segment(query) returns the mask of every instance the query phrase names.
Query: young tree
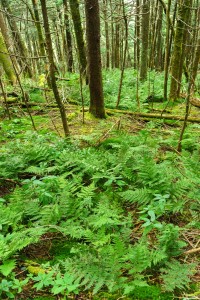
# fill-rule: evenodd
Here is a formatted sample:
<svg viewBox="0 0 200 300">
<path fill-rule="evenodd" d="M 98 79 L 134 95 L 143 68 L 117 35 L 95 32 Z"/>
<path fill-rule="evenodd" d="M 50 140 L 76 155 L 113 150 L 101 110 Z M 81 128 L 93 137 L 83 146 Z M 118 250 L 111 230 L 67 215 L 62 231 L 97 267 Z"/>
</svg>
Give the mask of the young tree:
<svg viewBox="0 0 200 300">
<path fill-rule="evenodd" d="M 139 0 L 137 0 L 135 4 L 136 5 L 135 10 L 136 10 L 135 21 L 135 32 L 134 49 L 134 67 L 135 69 L 139 68 L 140 60 L 140 5 Z"/>
<path fill-rule="evenodd" d="M 108 19 L 108 15 L 107 11 L 108 7 L 108 3 L 107 0 L 103 0 L 103 7 L 104 23 L 105 31 L 106 47 L 106 64 L 105 64 L 107 69 L 109 69 L 110 65 L 110 45 L 109 32 Z"/>
<path fill-rule="evenodd" d="M 68 72 L 72 72 L 73 70 L 73 59 L 72 42 L 72 38 L 70 30 L 70 26 L 68 12 L 68 5 L 67 0 L 63 0 L 64 12 L 64 21 L 65 27 L 66 41 L 67 63 L 67 68 Z"/>
<path fill-rule="evenodd" d="M 81 75 L 86 76 L 87 70 L 87 63 L 85 45 L 83 35 L 83 31 L 82 27 L 80 14 L 79 7 L 79 1 L 77 0 L 69 0 L 71 14 L 74 26 L 74 28 L 76 39 L 77 46 L 79 59 Z"/>
<path fill-rule="evenodd" d="M 147 76 L 148 64 L 148 54 L 149 48 L 148 50 L 149 44 L 149 25 L 150 7 L 149 0 L 143 0 L 142 11 L 142 26 L 141 30 L 142 46 L 141 56 L 140 71 L 140 80 L 146 80 Z"/>
<path fill-rule="evenodd" d="M 40 53 L 41 56 L 45 56 L 46 52 L 45 54 L 45 41 L 43 36 L 42 27 L 40 21 L 40 19 L 38 7 L 37 0 L 32 0 L 33 9 L 35 21 L 35 25 L 37 30 L 39 45 Z"/>
<path fill-rule="evenodd" d="M 42 9 L 42 12 L 44 24 L 45 33 L 46 41 L 46 45 L 47 51 L 50 67 L 50 76 L 51 84 L 55 99 L 57 103 L 60 113 L 62 121 L 64 131 L 66 138 L 69 134 L 69 129 L 68 127 L 66 115 L 65 108 L 61 100 L 58 89 L 55 76 L 56 68 L 54 61 L 54 59 L 52 43 L 50 30 L 48 17 L 47 13 L 46 0 L 40 0 Z"/>
<path fill-rule="evenodd" d="M 90 106 L 89 111 L 96 117 L 101 118 L 105 118 L 104 99 L 103 95 L 102 72 L 101 62 L 100 43 L 100 22 L 99 5 L 98 0 L 85 0 L 86 24 L 87 47 L 88 69 L 89 80 L 90 98 Z"/>
</svg>

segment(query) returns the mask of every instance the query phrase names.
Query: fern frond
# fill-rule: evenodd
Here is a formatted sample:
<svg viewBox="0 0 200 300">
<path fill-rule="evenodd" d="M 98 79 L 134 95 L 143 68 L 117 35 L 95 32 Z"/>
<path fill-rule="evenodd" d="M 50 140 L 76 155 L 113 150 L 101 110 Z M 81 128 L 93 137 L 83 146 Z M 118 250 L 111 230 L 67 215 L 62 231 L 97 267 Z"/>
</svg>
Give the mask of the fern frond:
<svg viewBox="0 0 200 300">
<path fill-rule="evenodd" d="M 140 188 L 133 190 L 128 190 L 124 192 L 120 193 L 120 195 L 122 198 L 124 200 L 131 203 L 138 203 L 139 205 L 143 204 L 147 204 L 148 203 L 152 200 L 152 196 L 150 191 L 147 188 L 143 187 L 145 188 Z"/>
</svg>

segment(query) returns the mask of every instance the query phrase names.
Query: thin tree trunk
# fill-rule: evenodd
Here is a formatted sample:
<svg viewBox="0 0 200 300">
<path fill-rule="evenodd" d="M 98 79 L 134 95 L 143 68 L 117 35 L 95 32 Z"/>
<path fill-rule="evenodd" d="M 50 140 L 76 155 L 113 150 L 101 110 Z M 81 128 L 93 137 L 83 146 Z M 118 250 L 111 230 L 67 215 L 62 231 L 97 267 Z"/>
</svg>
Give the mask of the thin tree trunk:
<svg viewBox="0 0 200 300">
<path fill-rule="evenodd" d="M 103 7 L 104 5 L 103 9 L 104 17 L 105 31 L 106 47 L 106 68 L 109 69 L 110 65 L 110 49 L 109 32 L 108 20 L 107 11 L 107 7 L 108 5 L 107 0 L 103 0 Z"/>
<path fill-rule="evenodd" d="M 120 102 L 121 94 L 123 79 L 124 72 L 125 68 L 126 61 L 126 57 L 128 45 L 128 22 L 125 10 L 125 5 L 124 0 L 122 0 L 123 13 L 123 17 L 125 26 L 125 43 L 124 54 L 122 67 L 120 81 L 118 93 L 117 103 L 116 104 L 116 108 L 118 108 Z"/>
<path fill-rule="evenodd" d="M 67 0 L 63 0 L 64 10 L 64 14 L 65 32 L 66 36 L 67 52 L 67 68 L 68 72 L 72 73 L 73 71 L 73 59 L 72 42 L 72 38 L 70 30 L 70 25 L 68 13 L 68 7 Z"/>
<path fill-rule="evenodd" d="M 52 44 L 51 36 L 48 18 L 46 3 L 46 0 L 40 0 L 41 5 L 44 24 L 45 34 L 46 40 L 46 44 L 49 62 L 50 64 L 50 74 L 51 84 L 55 99 L 57 103 L 60 113 L 62 121 L 64 132 L 66 137 L 69 136 L 69 130 L 67 122 L 66 114 L 65 109 L 60 97 L 56 81 L 55 73 L 56 69 L 54 61 L 53 51 Z"/>
<path fill-rule="evenodd" d="M 148 55 L 149 37 L 149 21 L 150 9 L 149 0 L 143 0 L 142 13 L 142 27 L 141 31 L 142 41 L 141 63 L 140 64 L 140 80 L 142 81 L 147 79 L 148 61 Z"/>
<path fill-rule="evenodd" d="M 161 4 L 159 2 L 158 7 L 158 11 L 157 28 L 157 33 L 156 50 L 155 67 L 155 68 L 157 71 L 161 71 L 162 69 L 163 64 L 162 63 L 162 51 L 163 47 L 162 44 L 162 24 L 163 12 L 163 8 Z"/>
<path fill-rule="evenodd" d="M 152 70 L 154 68 L 155 56 L 155 51 L 157 35 L 157 28 L 158 10 L 158 4 L 159 6 L 158 0 L 156 2 L 155 8 L 153 4 L 152 5 L 151 13 L 152 15 L 150 19 L 151 19 L 152 29 L 150 29 L 150 32 L 151 36 L 149 37 L 150 45 L 149 65 L 149 66 Z"/>
<path fill-rule="evenodd" d="M 11 16 L 12 14 L 9 4 L 8 0 L 1 0 L 4 9 L 8 14 L 6 15 L 11 29 L 12 31 L 13 38 L 16 43 L 18 51 L 23 58 L 23 62 L 25 65 L 25 71 L 27 75 L 31 78 L 34 76 L 30 67 L 30 64 L 27 59 L 27 55 L 28 51 L 27 52 L 26 46 L 21 36 L 21 34 L 15 21 Z"/>
<path fill-rule="evenodd" d="M 87 73 L 87 63 L 85 45 L 83 35 L 83 31 L 82 27 L 80 14 L 79 7 L 79 1 L 77 0 L 69 0 L 70 7 L 74 28 L 76 39 L 77 46 L 78 50 L 79 59 L 81 70 L 82 76 L 85 77 L 86 77 Z"/>
<path fill-rule="evenodd" d="M 40 53 L 41 56 L 45 56 L 46 52 L 45 54 L 45 41 L 43 35 L 42 28 L 40 22 L 39 12 L 38 9 L 37 0 L 32 0 L 33 10 L 34 12 L 35 24 L 37 31 L 39 43 Z"/>
<path fill-rule="evenodd" d="M 168 87 L 167 88 L 168 83 L 169 65 L 170 47 L 169 41 L 170 33 L 170 20 L 169 22 L 170 14 L 171 0 L 168 0 L 168 4 L 166 14 L 166 20 L 167 24 L 166 29 L 166 33 L 165 50 L 165 56 L 164 73 L 164 98 L 166 101 L 167 97 L 167 93 Z"/>
</svg>

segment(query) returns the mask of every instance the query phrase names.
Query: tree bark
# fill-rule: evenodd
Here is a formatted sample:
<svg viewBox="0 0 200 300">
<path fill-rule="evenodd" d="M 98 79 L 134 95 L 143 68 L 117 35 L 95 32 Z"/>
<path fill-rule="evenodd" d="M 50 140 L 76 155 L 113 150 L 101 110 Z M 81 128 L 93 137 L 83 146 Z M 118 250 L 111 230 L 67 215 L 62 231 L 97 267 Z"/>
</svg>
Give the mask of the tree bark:
<svg viewBox="0 0 200 300">
<path fill-rule="evenodd" d="M 150 9 L 149 0 L 143 0 L 142 13 L 142 26 L 141 30 L 142 44 L 141 58 L 140 69 L 140 80 L 142 81 L 147 79 L 148 61 L 148 54 L 149 48 L 148 50 L 149 42 L 149 23 Z"/>
<path fill-rule="evenodd" d="M 13 38 L 16 44 L 18 50 L 20 54 L 23 58 L 23 63 L 25 63 L 25 68 L 24 68 L 27 75 L 31 78 L 34 76 L 30 67 L 30 62 L 28 62 L 27 58 L 27 54 L 28 52 L 25 44 L 22 38 L 19 30 L 17 25 L 15 21 L 11 16 L 12 13 L 10 8 L 8 0 L 1 0 L 1 2 L 6 13 L 7 13 L 6 17 L 7 15 L 8 22 L 12 31 Z"/>
<path fill-rule="evenodd" d="M 86 24 L 87 47 L 88 63 L 89 82 L 90 96 L 90 106 L 89 111 L 96 117 L 101 118 L 105 118 L 104 99 L 103 95 L 102 72 L 101 62 L 100 43 L 100 24 L 99 5 L 98 0 L 85 0 Z"/>
<path fill-rule="evenodd" d="M 37 31 L 39 44 L 40 54 L 41 56 L 45 56 L 46 52 L 45 54 L 45 41 L 43 35 L 42 28 L 40 22 L 39 12 L 38 9 L 37 0 L 32 0 L 33 10 L 34 12 L 35 24 Z"/>
<path fill-rule="evenodd" d="M 53 51 L 52 44 L 51 36 L 48 18 L 46 3 L 46 0 L 40 0 L 42 9 L 42 12 L 44 24 L 45 33 L 46 41 L 47 52 L 50 65 L 50 74 L 51 84 L 55 99 L 57 103 L 60 113 L 62 121 L 64 132 L 66 137 L 69 136 L 69 130 L 67 122 L 66 114 L 65 109 L 60 97 L 56 81 L 55 73 L 56 69 L 54 61 Z"/>
<path fill-rule="evenodd" d="M 110 65 L 110 48 L 109 33 L 108 18 L 107 9 L 108 5 L 107 0 L 103 0 L 103 8 L 104 18 L 105 30 L 106 46 L 106 68 L 109 69 Z"/>
<path fill-rule="evenodd" d="M 168 82 L 169 66 L 170 48 L 170 40 L 169 42 L 170 36 L 170 16 L 171 0 L 168 0 L 168 4 L 166 12 L 166 24 L 167 22 L 166 28 L 166 32 L 165 49 L 165 55 L 164 72 L 164 98 L 166 101 L 167 97 L 167 86 Z"/>
<path fill-rule="evenodd" d="M 86 77 L 87 73 L 87 63 L 85 45 L 83 35 L 83 31 L 81 21 L 80 13 L 79 8 L 79 4 L 78 0 L 69 0 L 70 7 L 74 28 L 75 33 L 79 59 L 81 75 L 85 77 Z"/>
<path fill-rule="evenodd" d="M 64 11 L 64 15 L 65 31 L 66 36 L 67 52 L 67 68 L 68 72 L 72 73 L 73 71 L 73 59 L 72 38 L 70 30 L 70 26 L 68 12 L 68 7 L 67 0 L 63 0 Z"/>
<path fill-rule="evenodd" d="M 181 81 L 180 83 L 182 73 L 183 65 L 183 54 L 184 49 L 183 45 L 185 41 L 184 40 L 186 26 L 188 22 L 191 3 L 191 0 L 179 0 L 178 17 L 175 36 L 173 54 L 172 58 L 171 75 L 170 96 L 169 95 L 170 100 L 174 101 L 179 97 L 180 87 Z"/>
<path fill-rule="evenodd" d="M 12 84 L 15 84 L 16 80 L 15 72 L 14 71 L 11 60 L 10 61 L 9 51 L 8 53 L 7 48 L 3 38 L 3 36 L 0 31 L 0 66 L 2 65 L 5 72 L 7 76 L 7 77 Z"/>
<path fill-rule="evenodd" d="M 161 71 L 163 67 L 162 54 L 163 45 L 162 44 L 162 24 L 163 12 L 163 8 L 160 2 L 158 5 L 158 11 L 157 28 L 157 33 L 156 50 L 155 67 L 155 68 L 157 71 Z"/>
</svg>

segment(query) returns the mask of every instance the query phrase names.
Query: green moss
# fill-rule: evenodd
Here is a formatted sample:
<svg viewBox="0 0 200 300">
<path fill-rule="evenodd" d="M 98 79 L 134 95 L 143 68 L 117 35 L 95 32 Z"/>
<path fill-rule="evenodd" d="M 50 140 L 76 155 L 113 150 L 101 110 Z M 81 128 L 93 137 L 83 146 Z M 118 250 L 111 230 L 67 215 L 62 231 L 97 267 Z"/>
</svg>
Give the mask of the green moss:
<svg viewBox="0 0 200 300">
<path fill-rule="evenodd" d="M 35 90 L 37 91 L 30 92 L 29 97 L 30 95 L 30 100 L 33 102 L 40 103 L 44 103 L 45 101 L 45 100 L 40 90 Z"/>
<path fill-rule="evenodd" d="M 147 286 L 143 287 L 139 287 L 135 288 L 134 292 L 131 295 L 131 299 L 140 300 L 166 300 L 173 299 L 173 294 L 171 293 L 162 293 L 160 287 L 156 286 Z"/>
<path fill-rule="evenodd" d="M 13 68 L 12 63 L 8 54 L 3 54 L 8 52 L 2 35 L 0 32 L 0 52 L 3 52 L 1 53 L 0 54 L 0 66 L 1 64 L 9 80 L 14 84 L 16 80 L 16 79 Z"/>
</svg>

